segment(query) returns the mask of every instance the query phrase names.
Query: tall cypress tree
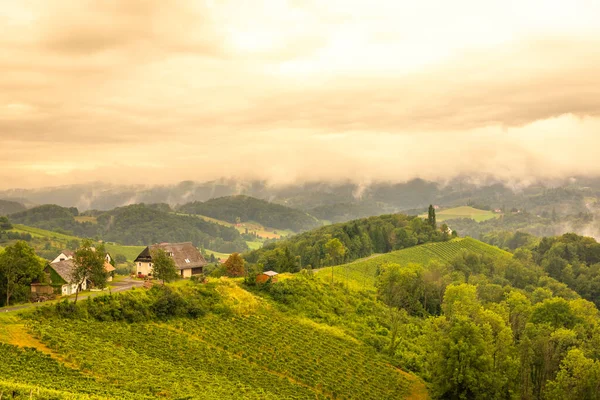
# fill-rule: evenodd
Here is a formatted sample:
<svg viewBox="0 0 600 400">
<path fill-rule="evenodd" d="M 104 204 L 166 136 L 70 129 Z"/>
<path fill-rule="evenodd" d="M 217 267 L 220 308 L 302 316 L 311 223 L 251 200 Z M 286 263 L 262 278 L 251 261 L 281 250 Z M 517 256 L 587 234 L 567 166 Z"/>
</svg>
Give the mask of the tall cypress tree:
<svg viewBox="0 0 600 400">
<path fill-rule="evenodd" d="M 434 206 L 432 205 L 429 206 L 428 215 L 428 222 L 435 230 L 437 227 L 436 218 Z"/>
</svg>

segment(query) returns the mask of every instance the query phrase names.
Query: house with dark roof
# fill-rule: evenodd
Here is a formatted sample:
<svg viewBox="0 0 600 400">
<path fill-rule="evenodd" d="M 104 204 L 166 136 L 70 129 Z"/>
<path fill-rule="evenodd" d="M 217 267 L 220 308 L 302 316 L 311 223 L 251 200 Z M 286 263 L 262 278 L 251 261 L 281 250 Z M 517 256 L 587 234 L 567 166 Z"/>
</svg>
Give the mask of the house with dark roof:
<svg viewBox="0 0 600 400">
<path fill-rule="evenodd" d="M 75 270 L 75 264 L 72 258 L 56 262 L 49 263 L 44 270 L 47 276 L 47 280 L 49 284 L 32 283 L 31 288 L 32 293 L 42 294 L 53 293 L 65 296 L 73 294 L 77 291 L 78 283 L 73 281 L 72 275 Z M 81 285 L 81 290 L 87 290 L 87 282 L 84 281 Z"/>
<path fill-rule="evenodd" d="M 173 260 L 182 278 L 188 278 L 194 275 L 202 274 L 204 267 L 208 264 L 198 249 L 190 242 L 182 243 L 161 243 L 146 247 L 138 256 L 135 260 L 136 270 L 137 275 L 141 275 L 152 276 L 152 254 L 155 249 L 163 249 Z"/>
<path fill-rule="evenodd" d="M 74 252 L 69 250 L 63 250 L 53 261 L 48 264 L 44 270 L 46 277 L 45 281 L 50 283 L 35 282 L 31 284 L 31 293 L 40 295 L 53 293 L 60 295 L 67 296 L 75 293 L 77 289 L 77 282 L 73 282 L 72 276 L 76 267 L 74 261 Z M 107 274 L 107 281 L 112 281 L 115 269 L 110 263 L 110 256 L 108 253 L 105 255 L 104 268 Z M 86 290 L 88 286 L 88 282 L 84 281 L 81 285 L 80 291 Z"/>
<path fill-rule="evenodd" d="M 107 281 L 109 282 L 113 280 L 114 270 L 115 272 L 115 267 L 112 266 L 111 261 L 111 257 L 109 253 L 106 253 L 105 256 L 104 268 L 108 275 Z M 68 260 L 72 260 L 75 256 L 75 252 L 71 250 L 66 249 L 61 251 L 61 253 L 50 263 L 56 263 L 62 261 Z"/>
</svg>

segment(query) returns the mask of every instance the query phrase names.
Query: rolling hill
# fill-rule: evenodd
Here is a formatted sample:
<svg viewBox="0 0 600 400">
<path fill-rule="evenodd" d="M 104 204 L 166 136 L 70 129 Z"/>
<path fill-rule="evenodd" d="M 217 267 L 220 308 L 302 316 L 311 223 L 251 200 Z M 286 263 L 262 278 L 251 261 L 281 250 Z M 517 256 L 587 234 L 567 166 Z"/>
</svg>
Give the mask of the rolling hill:
<svg viewBox="0 0 600 400">
<path fill-rule="evenodd" d="M 334 280 L 343 281 L 352 280 L 361 287 L 373 287 L 378 267 L 386 263 L 396 263 L 402 265 L 413 263 L 425 265 L 433 261 L 448 262 L 458 255 L 460 251 L 464 249 L 479 254 L 488 256 L 495 259 L 512 257 L 512 254 L 496 247 L 471 238 L 459 238 L 444 242 L 429 243 L 384 254 L 375 255 L 346 264 L 333 267 Z M 331 279 L 331 268 L 325 268 L 318 271 L 318 276 L 324 279 Z"/>
<path fill-rule="evenodd" d="M 289 229 L 296 232 L 309 230 L 322 225 L 316 218 L 303 211 L 247 196 L 239 195 L 237 196 L 222 197 L 209 200 L 205 202 L 197 202 L 188 203 L 178 207 L 178 212 L 189 214 L 197 214 L 226 221 L 230 223 L 234 223 L 254 221 L 264 226 L 279 229 Z"/>
<path fill-rule="evenodd" d="M 4 216 L 26 210 L 26 208 L 23 204 L 16 201 L 4 200 L 0 199 L 0 216 Z"/>
<path fill-rule="evenodd" d="M 246 250 L 248 247 L 238 231 L 234 228 L 221 225 L 192 216 L 178 215 L 171 212 L 169 206 L 165 204 L 151 205 L 138 204 L 110 210 L 106 212 L 96 212 L 91 215 L 80 216 L 77 208 L 66 208 L 55 205 L 44 205 L 11 215 L 10 220 L 14 223 L 26 225 L 80 237 L 94 237 L 105 241 L 122 243 L 126 245 L 141 246 L 161 242 L 179 242 L 192 241 L 196 246 L 200 246 L 224 253 Z"/>
<path fill-rule="evenodd" d="M 280 312 L 267 300 L 253 295 L 229 280 L 214 280 L 203 286 L 187 281 L 168 287 L 95 298 L 82 303 L 76 308 L 89 316 L 85 321 L 67 312 L 59 319 L 60 307 L 48 308 L 43 312 L 28 317 L 36 323 L 25 325 L 20 318 L 0 315 L 0 329 L 11 333 L 0 337 L 0 391 L 14 391 L 23 398 L 40 399 L 142 398 L 271 399 L 404 399 L 417 389 L 422 394 L 412 399 L 425 399 L 424 386 L 418 378 L 394 367 L 374 349 L 331 327 Z M 179 302 L 178 311 L 161 308 L 174 301 Z"/>
</svg>

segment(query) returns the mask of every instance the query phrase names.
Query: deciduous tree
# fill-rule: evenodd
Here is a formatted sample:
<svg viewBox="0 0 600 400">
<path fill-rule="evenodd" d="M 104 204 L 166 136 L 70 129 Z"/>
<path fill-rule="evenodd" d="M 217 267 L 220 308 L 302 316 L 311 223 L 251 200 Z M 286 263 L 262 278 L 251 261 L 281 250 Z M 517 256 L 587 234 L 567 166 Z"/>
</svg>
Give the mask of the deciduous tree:
<svg viewBox="0 0 600 400">
<path fill-rule="evenodd" d="M 0 255 L 0 281 L 3 286 L 6 297 L 6 301 L 5 305 L 9 305 L 11 297 L 17 292 L 27 288 L 34 279 L 43 279 L 43 263 L 36 255 L 34 249 L 28 245 L 25 241 L 18 241 L 13 245 L 7 247 Z"/>
<path fill-rule="evenodd" d="M 154 249 L 152 252 L 152 273 L 155 278 L 162 280 L 163 286 L 165 282 L 170 282 L 174 280 L 178 277 L 177 267 L 173 259 L 162 249 Z"/>
<path fill-rule="evenodd" d="M 232 253 L 228 258 L 224 264 L 226 269 L 226 274 L 231 277 L 236 277 L 244 275 L 244 268 L 245 262 L 239 253 Z"/>
<path fill-rule="evenodd" d="M 108 275 L 104 267 L 106 250 L 103 244 L 94 247 L 92 240 L 87 239 L 82 242 L 81 247 L 76 251 L 74 257 L 75 269 L 72 275 L 72 280 L 77 284 L 75 302 L 77 302 L 79 292 L 83 283 L 88 280 L 96 287 L 101 289 L 106 286 Z"/>
</svg>

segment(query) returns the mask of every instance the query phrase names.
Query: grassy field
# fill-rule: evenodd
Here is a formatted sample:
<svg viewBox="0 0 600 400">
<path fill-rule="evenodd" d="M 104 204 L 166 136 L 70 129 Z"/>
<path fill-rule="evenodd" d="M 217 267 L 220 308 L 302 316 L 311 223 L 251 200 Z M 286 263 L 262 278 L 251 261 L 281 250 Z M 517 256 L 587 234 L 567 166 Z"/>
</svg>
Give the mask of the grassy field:
<svg viewBox="0 0 600 400">
<path fill-rule="evenodd" d="M 243 222 L 239 224 L 235 224 L 225 221 L 201 215 L 193 214 L 178 214 L 181 215 L 185 215 L 194 216 L 210 222 L 230 227 L 234 227 L 241 233 L 245 233 L 246 229 L 250 233 L 255 233 L 264 239 L 278 239 L 284 236 L 290 236 L 296 233 L 290 230 L 280 230 L 273 228 L 265 227 L 257 222 L 251 221 Z"/>
<path fill-rule="evenodd" d="M 413 263 L 425 265 L 433 261 L 447 262 L 451 260 L 463 249 L 495 258 L 511 258 L 511 254 L 494 246 L 489 245 L 471 238 L 459 238 L 446 242 L 430 243 L 384 254 L 375 255 L 347 264 L 334 267 L 333 271 L 334 281 L 350 282 L 352 285 L 363 288 L 373 288 L 377 269 L 381 265 L 385 263 L 396 263 L 402 265 Z M 325 268 L 317 272 L 317 276 L 325 280 L 331 280 L 331 268 Z"/>
<path fill-rule="evenodd" d="M 251 250 L 255 250 L 260 248 L 263 246 L 263 242 L 259 241 L 247 241 L 248 246 Z"/>
<path fill-rule="evenodd" d="M 73 218 L 78 222 L 82 222 L 81 223 L 85 222 L 89 222 L 95 224 L 97 223 L 97 219 L 96 217 L 88 216 L 77 216 Z"/>
<path fill-rule="evenodd" d="M 126 257 L 128 261 L 133 261 L 140 254 L 142 250 L 144 250 L 145 246 L 128 246 L 122 245 L 105 243 L 106 250 L 114 257 L 118 254 L 122 254 Z"/>
<path fill-rule="evenodd" d="M 436 218 L 437 222 L 441 222 L 452 219 L 468 218 L 479 222 L 495 218 L 497 218 L 502 214 L 497 214 L 491 211 L 482 210 L 478 209 L 468 206 L 457 207 L 443 210 L 439 211 L 436 211 Z M 428 214 L 423 214 L 419 216 L 426 219 Z"/>
<path fill-rule="evenodd" d="M 231 254 L 226 253 L 222 253 L 214 251 L 207 249 L 205 249 L 205 252 L 210 256 L 212 253 L 218 259 L 222 260 L 220 261 L 225 261 L 229 256 Z"/>
<path fill-rule="evenodd" d="M 13 314 L 6 316 L 0 315 L 0 391 L 17 393 L 17 399 L 78 399 L 99 398 L 130 399 L 134 398 L 211 399 L 407 399 L 416 385 L 422 383 L 412 375 L 391 366 L 387 360 L 372 348 L 331 327 L 285 314 L 277 310 L 264 299 L 256 297 L 232 282 L 225 280 L 214 286 L 225 306 L 227 297 L 234 297 L 254 306 L 233 308 L 233 314 L 209 312 L 201 317 L 174 319 L 168 322 L 157 321 L 132 323 L 74 319 L 44 318 L 29 323 Z M 198 291 L 188 280 L 175 286 Z M 144 300 L 146 291 L 133 291 L 129 295 Z"/>
<path fill-rule="evenodd" d="M 17 224 L 14 225 L 14 230 L 18 232 L 27 233 L 31 234 L 35 238 L 48 238 L 57 247 L 66 247 L 67 243 L 72 240 L 81 240 L 81 238 L 33 227 Z M 143 246 L 128 246 L 110 243 L 105 243 L 106 249 L 113 257 L 117 254 L 121 254 L 125 255 L 128 261 L 133 261 L 145 247 Z"/>
</svg>

